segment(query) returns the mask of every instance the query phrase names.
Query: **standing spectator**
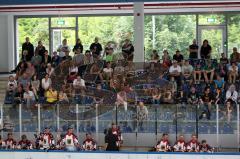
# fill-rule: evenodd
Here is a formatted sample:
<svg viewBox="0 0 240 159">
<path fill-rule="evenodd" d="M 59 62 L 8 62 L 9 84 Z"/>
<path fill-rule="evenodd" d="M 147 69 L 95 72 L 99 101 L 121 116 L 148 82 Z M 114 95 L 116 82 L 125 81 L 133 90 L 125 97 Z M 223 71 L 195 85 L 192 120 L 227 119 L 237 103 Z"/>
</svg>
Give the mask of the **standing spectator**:
<svg viewBox="0 0 240 159">
<path fill-rule="evenodd" d="M 159 60 L 159 56 L 157 50 L 153 50 L 151 56 L 151 62 L 157 63 L 158 61 L 159 63 L 160 58 Z"/>
<path fill-rule="evenodd" d="M 127 111 L 127 105 L 128 107 L 127 99 L 127 95 L 125 91 L 121 91 L 117 93 L 117 99 L 116 104 L 118 108 L 119 105 L 123 105 L 124 106 L 124 110 Z"/>
<path fill-rule="evenodd" d="M 51 59 L 52 65 L 54 68 L 58 66 L 60 62 L 60 58 L 58 54 L 57 56 L 57 52 L 55 51 L 54 50 L 53 55 Z"/>
<path fill-rule="evenodd" d="M 78 38 L 75 45 L 74 44 L 73 52 L 76 52 L 77 49 L 81 49 L 79 50 L 81 54 L 83 51 L 83 46 L 81 41 L 80 38 Z"/>
<path fill-rule="evenodd" d="M 144 128 L 143 124 L 148 118 L 148 110 L 146 106 L 145 106 L 143 102 L 139 102 L 139 104 L 137 108 L 137 119 L 138 125 L 141 131 L 142 130 L 144 129 L 143 126 Z"/>
<path fill-rule="evenodd" d="M 106 151 L 119 151 L 119 147 L 117 143 L 118 143 L 118 136 L 115 135 L 111 129 L 109 129 L 105 137 L 105 147 Z"/>
<path fill-rule="evenodd" d="M 129 39 L 126 39 L 123 44 L 122 49 L 122 53 L 125 60 L 129 61 L 133 61 L 134 53 L 133 55 L 134 51 L 134 47 Z"/>
<path fill-rule="evenodd" d="M 240 62 L 240 53 L 238 53 L 238 51 L 236 47 L 234 47 L 233 50 L 233 52 L 230 56 L 230 62 Z"/>
<path fill-rule="evenodd" d="M 206 116 L 206 117 L 209 121 L 211 116 L 211 111 L 212 103 L 214 100 L 214 98 L 210 91 L 210 87 L 206 87 L 204 91 L 204 93 L 200 99 L 200 101 L 203 107 L 203 110 L 199 118 L 200 119 L 201 119 Z"/>
<path fill-rule="evenodd" d="M 51 78 L 49 78 L 49 74 L 46 74 L 44 78 L 42 79 L 41 83 L 41 87 L 42 87 L 44 91 L 48 90 L 52 83 Z"/>
<path fill-rule="evenodd" d="M 226 100 L 228 101 L 229 99 L 232 103 L 236 103 L 238 98 L 238 91 L 237 93 L 235 85 L 231 84 L 233 85 L 230 85 L 226 93 Z"/>
<path fill-rule="evenodd" d="M 26 41 L 27 42 L 23 43 L 22 48 L 22 58 L 23 56 L 23 51 L 26 50 L 27 50 L 26 61 L 31 61 L 31 59 L 34 55 L 34 47 L 30 42 L 30 41 L 29 37 L 26 37 Z"/>
<path fill-rule="evenodd" d="M 38 53 L 36 54 L 40 55 L 43 59 L 45 51 L 46 50 L 42 43 L 42 41 L 38 41 L 38 45 L 35 50 L 35 54 Z"/>
<path fill-rule="evenodd" d="M 181 73 L 182 69 L 181 71 L 181 66 L 178 64 L 176 60 L 174 60 L 173 63 L 172 67 L 171 65 L 169 71 L 171 79 L 171 81 L 175 81 L 179 87 L 181 84 Z"/>
<path fill-rule="evenodd" d="M 238 76 L 238 68 L 235 62 L 234 63 L 233 61 L 231 66 L 229 66 L 228 71 L 228 82 L 231 84 L 235 84 L 236 80 L 236 79 Z"/>
<path fill-rule="evenodd" d="M 63 58 L 66 54 L 66 52 L 70 52 L 70 48 L 67 44 L 67 39 L 63 39 L 61 46 L 60 44 L 57 50 L 59 53 L 60 58 Z"/>
<path fill-rule="evenodd" d="M 194 39 L 193 42 L 189 47 L 189 59 L 197 59 L 198 57 L 198 52 L 199 46 L 197 44 L 196 39 Z"/>
<path fill-rule="evenodd" d="M 86 136 L 86 138 L 83 142 L 82 147 L 84 151 L 94 151 L 98 148 L 97 147 L 95 140 L 92 138 L 90 133 L 87 133 Z"/>
<path fill-rule="evenodd" d="M 211 82 L 209 83 L 212 83 L 214 75 L 214 71 L 215 71 L 214 67 L 212 65 L 211 61 L 207 61 L 207 63 L 204 68 L 204 74 L 205 82 L 207 83 Z M 210 81 L 209 79 L 208 75 L 209 76 L 210 74 Z"/>
<path fill-rule="evenodd" d="M 100 56 L 103 49 L 102 50 L 102 46 L 99 42 L 99 38 L 97 37 L 95 37 L 94 41 L 95 42 L 90 45 L 90 50 L 93 56 L 93 58 L 98 59 Z"/>
<path fill-rule="evenodd" d="M 162 61 L 163 59 L 163 66 L 168 68 L 169 67 L 171 66 L 171 58 L 167 50 L 165 48 L 163 51 Z"/>
<path fill-rule="evenodd" d="M 211 57 L 211 55 L 212 47 L 209 45 L 208 40 L 205 39 L 203 42 L 203 45 L 201 47 L 200 54 L 202 59 L 210 59 Z"/>
<path fill-rule="evenodd" d="M 178 50 L 176 50 L 176 52 L 173 56 L 173 60 L 175 60 L 180 64 L 181 64 L 184 58 L 180 51 Z"/>
</svg>

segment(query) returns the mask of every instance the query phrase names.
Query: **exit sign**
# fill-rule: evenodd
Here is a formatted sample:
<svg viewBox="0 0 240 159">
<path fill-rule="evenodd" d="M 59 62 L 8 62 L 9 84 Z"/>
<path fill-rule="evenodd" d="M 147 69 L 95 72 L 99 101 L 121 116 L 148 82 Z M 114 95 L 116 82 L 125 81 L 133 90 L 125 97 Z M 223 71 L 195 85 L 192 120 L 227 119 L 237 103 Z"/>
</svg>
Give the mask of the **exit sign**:
<svg viewBox="0 0 240 159">
<path fill-rule="evenodd" d="M 57 22 L 58 25 L 64 25 L 65 24 L 65 20 L 63 19 L 58 19 Z"/>
<path fill-rule="evenodd" d="M 207 22 L 212 23 L 216 21 L 216 19 L 214 18 L 207 18 Z"/>
</svg>

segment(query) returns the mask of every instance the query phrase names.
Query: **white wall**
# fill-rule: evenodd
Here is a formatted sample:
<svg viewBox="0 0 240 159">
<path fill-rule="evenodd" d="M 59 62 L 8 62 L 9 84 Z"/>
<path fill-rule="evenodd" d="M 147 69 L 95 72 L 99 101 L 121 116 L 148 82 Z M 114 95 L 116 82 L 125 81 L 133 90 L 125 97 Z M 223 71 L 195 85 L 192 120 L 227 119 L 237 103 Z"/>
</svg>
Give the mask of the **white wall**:
<svg viewBox="0 0 240 159">
<path fill-rule="evenodd" d="M 13 16 L 9 15 L 0 15 L 0 72 L 7 72 L 11 70 L 14 66 L 13 64 L 14 58 L 14 23 Z"/>
</svg>

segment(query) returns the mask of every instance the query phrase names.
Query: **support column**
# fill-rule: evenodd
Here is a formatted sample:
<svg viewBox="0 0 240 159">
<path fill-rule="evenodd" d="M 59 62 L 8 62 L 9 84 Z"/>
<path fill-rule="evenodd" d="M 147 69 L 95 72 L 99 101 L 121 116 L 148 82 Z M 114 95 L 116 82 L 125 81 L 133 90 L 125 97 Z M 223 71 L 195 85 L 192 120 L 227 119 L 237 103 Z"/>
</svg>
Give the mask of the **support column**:
<svg viewBox="0 0 240 159">
<path fill-rule="evenodd" d="M 135 47 L 134 56 L 134 62 L 144 62 L 144 2 L 134 2 L 134 49 Z"/>
</svg>

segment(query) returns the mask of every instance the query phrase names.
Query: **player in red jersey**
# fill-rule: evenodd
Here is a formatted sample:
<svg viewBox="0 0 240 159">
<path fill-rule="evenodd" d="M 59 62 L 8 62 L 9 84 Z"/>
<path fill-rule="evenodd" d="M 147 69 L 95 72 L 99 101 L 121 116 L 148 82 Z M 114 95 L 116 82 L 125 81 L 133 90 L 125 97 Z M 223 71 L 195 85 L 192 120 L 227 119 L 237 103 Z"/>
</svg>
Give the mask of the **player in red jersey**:
<svg viewBox="0 0 240 159">
<path fill-rule="evenodd" d="M 86 138 L 83 143 L 82 148 L 84 151 L 94 151 L 98 148 L 97 147 L 95 140 L 92 138 L 90 133 L 87 133 L 86 136 Z"/>
<path fill-rule="evenodd" d="M 194 134 L 192 134 L 191 139 L 188 143 L 187 146 L 187 151 L 190 152 L 199 152 L 199 143 L 196 135 Z"/>
<path fill-rule="evenodd" d="M 31 141 L 28 140 L 26 135 L 22 135 L 21 139 L 18 143 L 18 144 L 17 148 L 20 149 L 28 150 L 32 149 L 32 145 Z"/>
<path fill-rule="evenodd" d="M 8 137 L 5 141 L 6 150 L 7 149 L 15 149 L 16 147 L 16 142 L 13 138 L 13 137 L 12 133 L 8 133 Z"/>
<path fill-rule="evenodd" d="M 168 134 L 164 133 L 162 136 L 162 137 L 160 141 L 159 140 L 156 146 L 155 147 L 156 151 L 159 152 L 167 152 L 171 151 L 171 147 L 168 139 Z"/>
<path fill-rule="evenodd" d="M 50 149 L 54 149 L 54 145 L 55 143 L 54 138 L 48 127 L 47 126 L 44 130 L 44 131 L 41 135 L 39 139 L 40 139 L 39 143 L 40 149 L 46 150 Z"/>
<path fill-rule="evenodd" d="M 186 143 L 184 139 L 184 136 L 182 135 L 181 134 L 173 147 L 175 153 L 176 152 L 185 152 L 186 150 Z"/>
<path fill-rule="evenodd" d="M 69 127 L 68 130 L 63 139 L 63 144 L 65 149 L 69 151 L 74 151 L 78 150 L 79 147 L 79 143 L 77 137 L 73 132 L 73 128 L 71 127 Z"/>
<path fill-rule="evenodd" d="M 201 145 L 199 147 L 199 151 L 202 152 L 209 152 L 209 153 L 213 152 L 214 149 L 208 144 L 207 145 L 207 141 L 206 140 L 202 140 Z"/>
</svg>

